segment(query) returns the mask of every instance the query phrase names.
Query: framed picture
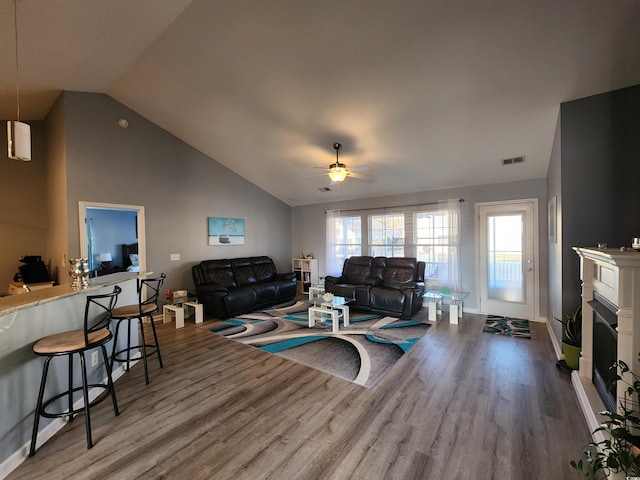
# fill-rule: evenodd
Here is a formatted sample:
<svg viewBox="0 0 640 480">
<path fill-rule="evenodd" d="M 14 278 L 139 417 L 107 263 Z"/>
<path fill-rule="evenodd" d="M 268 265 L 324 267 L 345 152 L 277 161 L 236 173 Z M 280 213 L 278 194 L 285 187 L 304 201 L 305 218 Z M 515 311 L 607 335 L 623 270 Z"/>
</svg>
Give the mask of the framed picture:
<svg viewBox="0 0 640 480">
<path fill-rule="evenodd" d="M 208 217 L 208 245 L 244 245 L 245 229 L 245 223 L 244 219 L 220 217 Z"/>
<path fill-rule="evenodd" d="M 557 243 L 557 215 L 556 196 L 554 196 L 549 200 L 548 209 L 548 223 L 549 239 L 550 243 Z"/>
</svg>

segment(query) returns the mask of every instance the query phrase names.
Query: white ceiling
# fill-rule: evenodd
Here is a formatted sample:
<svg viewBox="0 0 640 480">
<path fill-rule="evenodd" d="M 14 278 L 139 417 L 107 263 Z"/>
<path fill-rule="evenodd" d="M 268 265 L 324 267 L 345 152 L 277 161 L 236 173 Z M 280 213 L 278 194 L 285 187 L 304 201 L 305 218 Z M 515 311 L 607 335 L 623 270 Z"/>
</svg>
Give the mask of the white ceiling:
<svg viewBox="0 0 640 480">
<path fill-rule="evenodd" d="M 62 89 L 106 93 L 291 206 L 340 200 L 545 177 L 561 102 L 640 83 L 640 0 L 270 0 L 18 0 L 18 15 L 21 119 L 43 119 Z M 0 118 L 16 118 L 16 85 L 13 0 L 0 0 Z M 330 181 L 314 166 L 326 167 L 335 160 L 334 142 L 343 143 L 340 160 L 348 165 L 369 165 L 370 183 L 350 178 L 328 193 L 318 191 Z M 500 159 L 525 155 L 526 163 L 502 167 Z"/>
</svg>

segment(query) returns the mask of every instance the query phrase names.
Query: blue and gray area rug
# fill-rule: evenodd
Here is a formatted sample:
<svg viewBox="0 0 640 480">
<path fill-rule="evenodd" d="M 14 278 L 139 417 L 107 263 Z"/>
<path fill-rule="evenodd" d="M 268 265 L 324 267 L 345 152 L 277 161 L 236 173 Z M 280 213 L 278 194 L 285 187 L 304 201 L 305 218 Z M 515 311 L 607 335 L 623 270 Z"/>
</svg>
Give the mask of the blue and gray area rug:
<svg viewBox="0 0 640 480">
<path fill-rule="evenodd" d="M 517 319 L 508 317 L 492 315 L 488 315 L 484 325 L 483 332 L 507 336 L 523 338 L 531 338 L 530 328 L 528 320 Z"/>
<path fill-rule="evenodd" d="M 334 334 L 330 322 L 317 322 L 315 327 L 308 328 L 308 302 L 296 302 L 291 304 L 258 311 L 213 323 L 204 327 L 214 333 L 325 372 L 368 388 L 375 386 L 402 356 L 409 351 L 429 328 L 429 324 L 411 320 L 407 321 L 392 317 L 367 314 L 351 311 L 350 326 L 346 328 L 340 323 L 339 332 Z"/>
</svg>

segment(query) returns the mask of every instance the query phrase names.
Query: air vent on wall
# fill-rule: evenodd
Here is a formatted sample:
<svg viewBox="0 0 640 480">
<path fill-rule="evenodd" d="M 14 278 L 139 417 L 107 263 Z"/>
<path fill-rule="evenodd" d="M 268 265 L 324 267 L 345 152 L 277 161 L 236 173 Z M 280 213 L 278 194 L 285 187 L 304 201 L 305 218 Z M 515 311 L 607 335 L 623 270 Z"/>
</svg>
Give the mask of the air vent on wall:
<svg viewBox="0 0 640 480">
<path fill-rule="evenodd" d="M 331 191 L 331 189 L 327 187 L 320 187 L 318 188 L 320 192 L 326 192 Z"/>
<path fill-rule="evenodd" d="M 519 157 L 517 157 L 505 159 L 501 160 L 502 165 L 507 165 L 520 163 L 524 163 L 525 159 L 524 155 Z"/>
</svg>

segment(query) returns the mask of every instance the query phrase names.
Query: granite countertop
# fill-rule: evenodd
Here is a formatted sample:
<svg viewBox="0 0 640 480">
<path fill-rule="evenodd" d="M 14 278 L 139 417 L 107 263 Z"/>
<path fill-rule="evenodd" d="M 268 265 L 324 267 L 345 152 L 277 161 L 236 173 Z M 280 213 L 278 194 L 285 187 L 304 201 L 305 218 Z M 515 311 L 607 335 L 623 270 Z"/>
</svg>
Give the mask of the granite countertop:
<svg viewBox="0 0 640 480">
<path fill-rule="evenodd" d="M 139 274 L 130 272 L 122 272 L 100 277 L 89 279 L 89 287 L 82 289 L 75 289 L 71 287 L 71 284 L 59 285 L 47 288 L 36 290 L 26 293 L 0 297 L 0 315 L 7 314 L 20 310 L 73 295 L 95 291 L 106 286 L 114 285 L 127 280 L 137 278 Z"/>
</svg>

